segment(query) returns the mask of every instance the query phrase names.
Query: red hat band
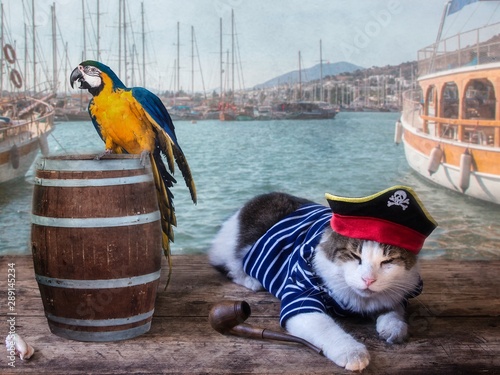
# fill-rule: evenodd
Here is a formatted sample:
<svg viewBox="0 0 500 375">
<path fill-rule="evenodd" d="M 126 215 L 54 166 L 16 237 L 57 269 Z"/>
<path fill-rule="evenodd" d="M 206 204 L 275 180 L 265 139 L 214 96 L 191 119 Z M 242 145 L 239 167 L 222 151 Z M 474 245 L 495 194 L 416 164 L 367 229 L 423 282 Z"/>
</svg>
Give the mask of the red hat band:
<svg viewBox="0 0 500 375">
<path fill-rule="evenodd" d="M 359 239 L 375 241 L 381 243 L 401 247 L 417 255 L 422 248 L 427 236 L 406 226 L 378 218 L 358 216 L 345 216 L 334 213 L 330 222 L 332 230 L 344 236 Z"/>
</svg>

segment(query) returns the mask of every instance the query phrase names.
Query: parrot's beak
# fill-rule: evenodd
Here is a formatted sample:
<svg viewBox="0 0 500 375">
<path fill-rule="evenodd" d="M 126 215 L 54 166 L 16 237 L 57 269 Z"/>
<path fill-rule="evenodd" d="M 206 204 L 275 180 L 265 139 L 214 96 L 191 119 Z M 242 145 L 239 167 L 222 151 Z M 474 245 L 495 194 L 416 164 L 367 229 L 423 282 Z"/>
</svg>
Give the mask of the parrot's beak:
<svg viewBox="0 0 500 375">
<path fill-rule="evenodd" d="M 83 74 L 80 69 L 80 66 L 77 66 L 72 72 L 70 76 L 70 83 L 72 88 L 74 88 L 74 82 L 76 81 L 80 82 L 80 89 L 84 89 L 85 88 L 83 84 L 85 82 Z"/>
</svg>

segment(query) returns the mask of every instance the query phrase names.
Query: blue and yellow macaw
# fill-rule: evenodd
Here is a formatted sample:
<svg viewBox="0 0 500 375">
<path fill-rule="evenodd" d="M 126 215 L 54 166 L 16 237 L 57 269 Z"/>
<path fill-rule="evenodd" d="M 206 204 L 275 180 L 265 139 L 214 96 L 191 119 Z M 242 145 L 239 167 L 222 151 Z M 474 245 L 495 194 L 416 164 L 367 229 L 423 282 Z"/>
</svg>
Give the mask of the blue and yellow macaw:
<svg viewBox="0 0 500 375">
<path fill-rule="evenodd" d="M 99 62 L 89 60 L 81 63 L 71 72 L 70 81 L 72 88 L 75 82 L 79 82 L 79 89 L 86 89 L 93 97 L 89 103 L 88 110 L 95 128 L 105 144 L 105 153 L 119 153 L 140 154 L 143 165 L 148 155 L 150 156 L 158 197 L 161 215 L 163 238 L 162 245 L 170 265 L 170 241 L 173 241 L 173 228 L 176 224 L 173 202 L 173 195 L 169 189 L 176 181 L 173 176 L 174 170 L 174 159 L 177 164 L 189 189 L 193 202 L 196 203 L 196 189 L 188 163 L 177 141 L 172 120 L 164 105 L 158 97 L 146 89 L 138 87 L 127 88 L 112 70 L 107 66 Z M 166 157 L 168 168 L 164 163 L 162 155 Z"/>
</svg>

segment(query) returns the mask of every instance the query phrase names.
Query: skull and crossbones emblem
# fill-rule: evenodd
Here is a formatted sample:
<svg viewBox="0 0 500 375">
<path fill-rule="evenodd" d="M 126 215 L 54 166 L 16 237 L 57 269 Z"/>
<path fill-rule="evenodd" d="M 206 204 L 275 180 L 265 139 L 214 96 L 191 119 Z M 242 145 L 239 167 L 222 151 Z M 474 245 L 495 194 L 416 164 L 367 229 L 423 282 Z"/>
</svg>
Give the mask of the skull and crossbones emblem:
<svg viewBox="0 0 500 375">
<path fill-rule="evenodd" d="M 409 198 L 407 198 L 407 194 L 405 191 L 401 190 L 397 190 L 389 199 L 388 203 L 387 201 L 387 206 L 389 207 L 394 206 L 398 206 L 402 208 L 404 211 L 408 207 L 410 202 Z"/>
</svg>

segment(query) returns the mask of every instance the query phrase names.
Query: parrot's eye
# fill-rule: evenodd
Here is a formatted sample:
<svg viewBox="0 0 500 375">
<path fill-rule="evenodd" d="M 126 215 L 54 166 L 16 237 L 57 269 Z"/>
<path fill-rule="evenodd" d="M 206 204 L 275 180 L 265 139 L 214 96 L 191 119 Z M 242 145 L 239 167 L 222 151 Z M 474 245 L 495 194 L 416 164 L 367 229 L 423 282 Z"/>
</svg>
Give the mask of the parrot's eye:
<svg viewBox="0 0 500 375">
<path fill-rule="evenodd" d="M 95 67 L 91 66 L 86 66 L 84 69 L 85 73 L 92 76 L 98 76 L 100 74 L 100 70 Z"/>
</svg>

